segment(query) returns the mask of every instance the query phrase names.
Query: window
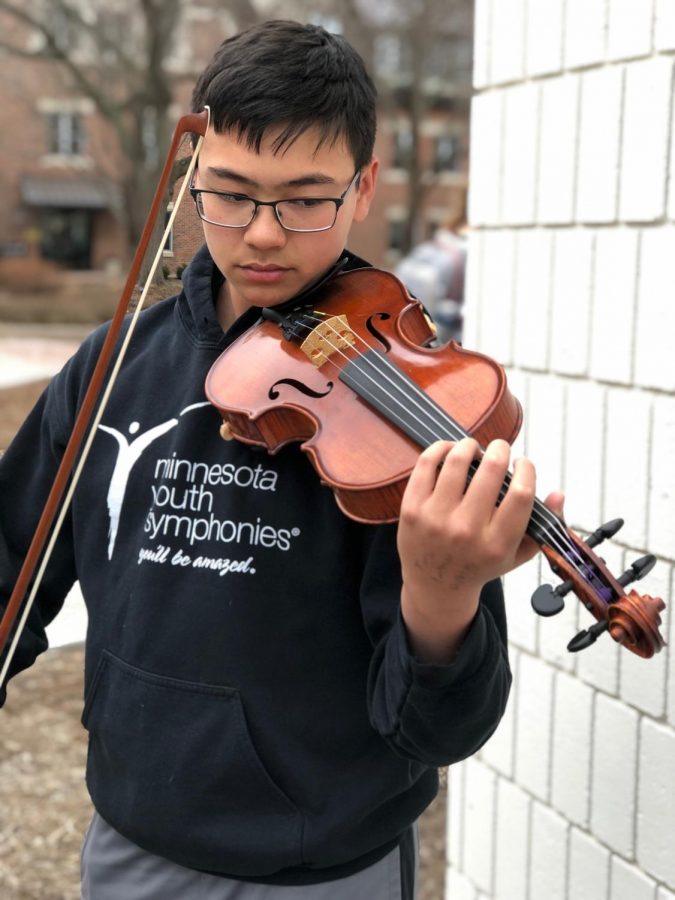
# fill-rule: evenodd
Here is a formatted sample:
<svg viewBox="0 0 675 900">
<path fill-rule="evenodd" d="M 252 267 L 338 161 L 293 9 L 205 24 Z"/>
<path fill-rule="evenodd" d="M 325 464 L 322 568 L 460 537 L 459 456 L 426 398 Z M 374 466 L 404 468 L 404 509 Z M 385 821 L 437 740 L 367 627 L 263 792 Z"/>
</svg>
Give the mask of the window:
<svg viewBox="0 0 675 900">
<path fill-rule="evenodd" d="M 393 133 L 392 159 L 391 164 L 393 168 L 408 168 L 411 160 L 413 149 L 413 140 L 411 128 L 406 127 L 399 127 Z"/>
<path fill-rule="evenodd" d="M 437 137 L 435 141 L 433 167 L 435 172 L 450 171 L 456 171 L 458 167 L 458 158 L 460 146 L 460 142 L 457 135 L 444 134 Z"/>
<path fill-rule="evenodd" d="M 77 113 L 61 111 L 47 114 L 48 130 L 48 153 L 69 156 L 79 156 L 84 154 L 84 129 L 81 116 Z"/>
<path fill-rule="evenodd" d="M 404 220 L 389 220 L 388 225 L 388 249 L 391 251 L 402 252 L 405 244 L 405 236 L 406 224 Z"/>
<path fill-rule="evenodd" d="M 67 8 L 48 2 L 44 2 L 42 15 L 47 31 L 50 35 L 57 50 L 66 53 L 71 53 L 76 48 L 77 40 L 77 26 L 73 22 L 68 14 Z M 50 47 L 46 45 L 45 52 L 50 56 L 52 52 Z"/>
<path fill-rule="evenodd" d="M 375 36 L 373 47 L 373 66 L 376 76 L 383 78 L 393 78 L 397 79 L 409 76 L 411 69 L 411 55 L 410 46 L 403 41 L 399 35 L 389 32 L 381 32 Z"/>
<path fill-rule="evenodd" d="M 431 39 L 427 47 L 423 65 L 425 75 L 429 77 L 438 77 L 467 84 L 471 84 L 472 72 L 472 39 L 460 37 L 439 36 Z"/>
</svg>

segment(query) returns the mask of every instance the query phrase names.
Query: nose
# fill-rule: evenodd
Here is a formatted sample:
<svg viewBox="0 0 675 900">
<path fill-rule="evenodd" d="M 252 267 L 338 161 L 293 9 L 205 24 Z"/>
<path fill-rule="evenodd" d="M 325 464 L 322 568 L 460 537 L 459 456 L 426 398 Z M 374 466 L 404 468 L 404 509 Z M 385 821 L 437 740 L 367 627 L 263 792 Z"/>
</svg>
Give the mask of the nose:
<svg viewBox="0 0 675 900">
<path fill-rule="evenodd" d="M 272 249 L 284 246 L 287 240 L 286 233 L 279 222 L 273 207 L 269 206 L 260 206 L 253 220 L 245 230 L 244 240 L 249 246 L 261 249 Z"/>
</svg>

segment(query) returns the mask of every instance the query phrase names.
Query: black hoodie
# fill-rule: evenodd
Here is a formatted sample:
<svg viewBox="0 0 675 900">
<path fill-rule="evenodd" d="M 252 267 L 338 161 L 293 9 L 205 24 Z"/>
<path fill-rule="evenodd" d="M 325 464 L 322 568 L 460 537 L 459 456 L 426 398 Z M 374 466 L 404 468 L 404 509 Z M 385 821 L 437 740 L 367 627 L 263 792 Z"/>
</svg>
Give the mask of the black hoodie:
<svg viewBox="0 0 675 900">
<path fill-rule="evenodd" d="M 203 381 L 220 352 L 258 317 L 251 309 L 224 335 L 216 319 L 214 300 L 222 279 L 204 247 L 184 274 L 182 294 L 144 311 L 92 447 L 69 514 L 12 667 L 12 674 L 30 665 L 46 645 L 44 627 L 57 614 L 72 583 L 79 579 L 89 612 L 83 722 L 89 733 L 87 782 L 96 809 L 109 824 L 140 847 L 188 867 L 234 878 L 296 884 L 334 879 L 365 867 L 389 851 L 437 792 L 437 768 L 472 755 L 493 731 L 505 708 L 510 682 L 501 584 L 487 584 L 476 619 L 451 666 L 426 665 L 412 658 L 399 609 L 401 577 L 393 526 L 364 526 L 345 518 L 297 445 L 275 455 L 218 437 L 219 415 L 205 400 Z M 50 385 L 0 463 L 0 598 L 7 598 L 54 474 L 105 334 L 105 326 L 94 333 Z"/>
</svg>

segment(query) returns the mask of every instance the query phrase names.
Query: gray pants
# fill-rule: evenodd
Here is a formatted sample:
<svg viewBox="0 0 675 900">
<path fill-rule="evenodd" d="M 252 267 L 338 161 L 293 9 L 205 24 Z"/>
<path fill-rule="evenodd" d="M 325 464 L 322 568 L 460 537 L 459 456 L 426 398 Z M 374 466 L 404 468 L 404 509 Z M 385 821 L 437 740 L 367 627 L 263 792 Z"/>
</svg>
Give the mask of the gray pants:
<svg viewBox="0 0 675 900">
<path fill-rule="evenodd" d="M 119 834 L 95 813 L 85 838 L 82 850 L 81 900 L 365 900 L 413 900 L 410 896 L 404 896 L 402 889 L 400 853 L 398 847 L 369 868 L 345 878 L 320 884 L 297 886 L 279 886 L 243 882 L 197 872 L 146 852 Z"/>
</svg>

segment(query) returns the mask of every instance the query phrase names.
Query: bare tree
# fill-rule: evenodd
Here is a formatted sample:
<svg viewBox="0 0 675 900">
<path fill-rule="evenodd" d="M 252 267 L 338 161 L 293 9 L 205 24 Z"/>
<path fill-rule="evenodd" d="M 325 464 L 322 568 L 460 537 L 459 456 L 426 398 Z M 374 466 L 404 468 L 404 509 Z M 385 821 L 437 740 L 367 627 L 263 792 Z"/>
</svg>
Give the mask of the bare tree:
<svg viewBox="0 0 675 900">
<path fill-rule="evenodd" d="M 425 193 L 432 184 L 422 167 L 420 157 L 420 138 L 423 122 L 431 110 L 451 106 L 465 108 L 468 117 L 468 99 L 471 93 L 470 68 L 466 60 L 458 60 L 459 52 L 470 52 L 473 23 L 474 0 L 388 0 L 375 4 L 362 0 L 321 0 L 325 13 L 332 10 L 344 23 L 345 34 L 367 60 L 370 71 L 374 73 L 380 99 L 382 118 L 401 118 L 407 125 L 408 144 L 403 157 L 408 186 L 408 209 L 402 248 L 405 253 L 420 236 L 420 215 Z M 383 59 L 388 49 L 391 55 L 389 60 Z"/>
<path fill-rule="evenodd" d="M 0 0 L 0 13 L 24 26 L 24 32 L 38 37 L 32 41 L 0 37 L 0 48 L 21 58 L 50 58 L 59 64 L 73 93 L 91 100 L 100 116 L 114 131 L 122 160 L 121 171 L 106 173 L 118 181 L 122 199 L 118 212 L 132 247 L 138 242 L 173 129 L 170 108 L 174 98 L 178 76 L 172 64 L 181 40 L 180 27 L 190 0 L 118 0 L 117 4 L 102 0 L 47 0 Z M 251 0 L 237 0 L 229 5 L 226 15 L 234 27 L 250 25 L 258 18 Z M 202 8 L 211 6 L 216 24 L 222 24 L 222 3 L 205 1 Z M 215 41 L 221 29 L 214 29 Z"/>
</svg>

